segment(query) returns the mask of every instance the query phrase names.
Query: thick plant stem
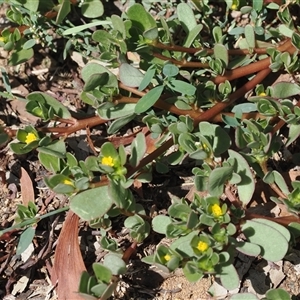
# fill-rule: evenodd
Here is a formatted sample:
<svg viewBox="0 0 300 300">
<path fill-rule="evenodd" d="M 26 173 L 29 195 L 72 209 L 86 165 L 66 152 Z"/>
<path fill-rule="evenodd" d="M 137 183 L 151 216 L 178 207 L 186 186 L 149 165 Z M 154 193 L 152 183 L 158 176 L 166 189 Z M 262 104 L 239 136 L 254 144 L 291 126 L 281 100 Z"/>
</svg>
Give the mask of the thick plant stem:
<svg viewBox="0 0 300 300">
<path fill-rule="evenodd" d="M 159 99 L 154 105 L 154 107 L 171 112 L 179 116 L 180 115 L 187 115 L 194 119 L 198 117 L 199 115 L 203 113 L 202 111 L 190 110 L 182 110 L 177 108 L 176 106 L 164 101 L 165 100 Z M 252 113 L 243 113 L 242 115 L 242 119 L 256 119 L 260 118 L 261 119 L 265 119 L 266 117 L 258 113 L 254 112 Z M 120 99 L 116 100 L 117 103 L 137 103 L 139 100 L 139 98 L 135 98 L 122 96 Z M 223 122 L 221 114 L 219 114 L 218 114 L 211 119 L 211 121 L 218 123 L 222 123 Z M 224 114 L 224 115 L 234 117 L 234 113 L 227 112 L 225 113 L 221 113 Z"/>
<path fill-rule="evenodd" d="M 178 60 L 162 55 L 158 53 L 153 52 L 152 54 L 153 56 L 163 60 L 172 62 L 173 64 L 181 66 L 187 68 L 208 68 L 209 66 L 210 65 L 206 63 L 194 62 L 189 62 L 185 60 Z"/>
<path fill-rule="evenodd" d="M 225 75 L 221 76 L 217 76 L 216 78 L 212 79 L 214 83 L 219 84 L 227 80 L 229 81 L 246 76 L 264 69 L 270 66 L 271 62 L 271 58 L 265 58 L 264 60 L 258 61 L 246 66 L 240 67 L 236 69 L 228 71 L 225 72 Z M 290 40 L 287 40 L 284 44 L 279 46 L 277 50 L 281 52 L 288 51 L 291 55 L 296 50 L 294 46 L 292 45 Z"/>
<path fill-rule="evenodd" d="M 275 218 L 273 217 L 269 217 L 262 215 L 252 213 L 247 210 L 245 210 L 245 215 L 246 213 L 245 219 L 251 220 L 252 219 L 258 218 L 265 219 L 275 222 L 286 227 L 291 223 L 293 222 L 300 223 L 300 221 L 298 217 L 291 215 L 292 216 L 280 217 Z"/>
<path fill-rule="evenodd" d="M 271 70 L 271 69 L 268 68 L 261 71 L 251 80 L 249 81 L 243 86 L 228 97 L 228 101 L 225 101 L 218 103 L 210 109 L 204 112 L 200 115 L 194 120 L 194 126 L 196 126 L 202 121 L 206 121 L 210 120 L 215 116 L 220 113 L 227 107 L 234 103 L 237 99 L 245 95 L 248 91 L 252 89 L 263 80 L 266 76 L 270 74 Z"/>
<path fill-rule="evenodd" d="M 173 45 L 166 45 L 162 43 L 158 42 L 153 45 L 156 48 L 165 50 L 182 52 L 187 53 L 194 54 L 201 51 L 206 51 L 208 55 L 209 54 L 213 54 L 214 53 L 214 49 L 204 48 L 189 48 L 181 46 Z M 229 49 L 228 52 L 229 55 L 238 55 L 257 54 L 265 54 L 267 49 L 268 48 L 254 48 L 250 50 L 252 51 L 245 49 Z"/>
<path fill-rule="evenodd" d="M 58 136 L 69 135 L 74 132 L 78 131 L 87 127 L 91 128 L 93 127 L 107 122 L 107 120 L 102 119 L 98 116 L 94 116 L 89 118 L 78 120 L 72 125 L 67 127 L 58 127 L 44 128 L 40 128 L 39 131 L 47 133 L 47 132 L 54 133 L 59 133 Z"/>
</svg>

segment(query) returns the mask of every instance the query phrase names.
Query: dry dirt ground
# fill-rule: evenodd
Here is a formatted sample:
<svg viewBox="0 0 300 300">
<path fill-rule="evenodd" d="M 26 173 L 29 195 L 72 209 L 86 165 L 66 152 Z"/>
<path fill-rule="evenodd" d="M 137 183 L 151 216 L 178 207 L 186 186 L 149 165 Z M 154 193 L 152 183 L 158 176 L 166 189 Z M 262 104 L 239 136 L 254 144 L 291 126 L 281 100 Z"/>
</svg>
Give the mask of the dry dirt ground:
<svg viewBox="0 0 300 300">
<path fill-rule="evenodd" d="M 7 300 L 17 299 L 22 300 L 28 299 L 35 300 L 53 300 L 57 299 L 54 288 L 51 283 L 50 276 L 51 267 L 57 239 L 59 235 L 64 218 L 64 214 L 44 220 L 38 224 L 36 235 L 30 248 L 20 257 L 15 255 L 16 248 L 19 232 L 14 233 L 10 236 L 0 241 L 0 298 Z M 129 263 L 128 273 L 123 276 L 113 299 L 135 299 L 180 300 L 191 299 L 195 300 L 218 299 L 227 299 L 230 293 L 222 288 L 212 277 L 205 278 L 196 283 L 189 283 L 179 271 L 172 274 L 165 274 L 140 262 L 140 258 L 152 252 L 161 238 L 156 236 L 148 239 L 143 245 L 139 245 L 136 254 Z M 13 223 L 17 205 L 23 203 L 24 193 L 28 193 L 32 186 L 34 197 L 40 213 L 44 213 L 68 204 L 68 199 L 53 193 L 46 187 L 43 181 L 44 176 L 49 175 L 41 165 L 35 154 L 17 156 L 12 153 L 6 144 L 0 151 L 0 230 L 9 227 Z M 51 95 L 63 103 L 72 110 L 77 109 L 86 109 L 79 99 L 79 93 L 83 83 L 80 77 L 80 69 L 76 63 L 70 59 L 60 64 L 56 53 L 48 53 L 41 49 L 36 53 L 35 57 L 28 62 L 16 67 L 8 67 L 7 62 L 7 52 L 0 50 L 0 66 L 4 66 L 11 76 L 13 91 L 23 97 L 33 91 L 42 91 Z M 281 287 L 288 291 L 296 299 L 300 299 L 300 251 L 294 249 L 284 260 L 273 264 L 268 264 L 259 258 L 253 259 L 240 255 L 236 257 L 235 263 L 241 278 L 241 287 L 240 292 L 252 292 L 262 297 L 269 288 Z M 184 197 L 191 187 L 192 180 L 190 167 L 187 165 L 179 168 L 175 168 L 169 173 L 163 176 L 154 175 L 154 183 L 143 188 L 143 204 L 150 206 L 155 205 L 158 210 L 164 210 L 172 197 Z M 23 101 L 0 98 L 0 121 L 2 125 L 17 129 L 29 124 L 36 124 L 37 119 L 26 113 Z M 84 223 L 80 223 L 80 231 L 79 236 L 82 253 L 87 269 L 90 270 L 93 262 L 100 261 L 104 254 L 99 245 L 99 235 Z M 84 159 L 90 152 L 86 139 L 81 132 L 72 136 L 69 142 L 70 150 L 80 159 Z M 121 246 L 126 247 L 128 243 L 126 231 L 122 230 L 118 241 Z M 92 135 L 99 135 L 104 130 L 100 127 L 93 129 Z M 287 170 L 295 176 L 299 176 L 299 171 Z M 29 173 L 29 178 L 25 183 L 21 180 Z M 208 291 L 212 284 L 211 290 L 215 296 L 211 297 Z M 3 87 L 0 80 L 0 88 L 3 92 Z"/>
</svg>

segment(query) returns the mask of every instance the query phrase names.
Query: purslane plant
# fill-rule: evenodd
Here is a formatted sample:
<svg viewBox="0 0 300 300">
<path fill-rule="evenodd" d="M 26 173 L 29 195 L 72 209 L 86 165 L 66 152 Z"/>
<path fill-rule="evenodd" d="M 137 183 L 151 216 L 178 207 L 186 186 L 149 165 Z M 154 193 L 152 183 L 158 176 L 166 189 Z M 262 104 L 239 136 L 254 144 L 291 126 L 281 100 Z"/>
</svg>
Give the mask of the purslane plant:
<svg viewBox="0 0 300 300">
<path fill-rule="evenodd" d="M 169 246 L 159 245 L 153 255 L 143 258 L 144 262 L 155 265 L 167 272 L 181 268 L 189 281 L 196 281 L 208 274 L 214 274 L 229 291 L 238 288 L 240 283 L 233 261 L 237 251 L 253 256 L 260 256 L 269 261 L 277 261 L 284 258 L 289 248 L 299 235 L 299 181 L 292 182 L 292 193 L 281 174 L 267 168 L 267 163 L 281 147 L 280 128 L 288 124 L 287 147 L 299 137 L 299 106 L 291 101 L 300 91 L 298 83 L 280 82 L 265 88 L 262 81 L 272 72 L 284 71 L 293 74 L 298 70 L 299 62 L 300 36 L 289 11 L 292 2 L 281 7 L 275 3 L 266 4 L 261 0 L 241 6 L 238 1 L 226 0 L 223 4 L 226 15 L 218 24 L 211 19 L 213 12 L 207 1 L 192 5 L 181 3 L 174 7 L 174 15 L 167 18 L 155 18 L 140 4 L 132 4 L 123 15 L 106 16 L 106 20 L 98 19 L 104 11 L 95 16 L 89 8 L 90 2 L 62 1 L 52 7 L 32 7 L 30 0 L 22 4 L 17 1 L 7 12 L 8 18 L 16 24 L 28 26 L 22 34 L 19 28 L 2 30 L 1 46 L 11 52 L 10 64 L 19 64 L 33 55 L 33 33 L 46 31 L 50 26 L 67 43 L 63 52 L 64 59 L 72 51 L 78 51 L 83 57 L 94 58 L 80 70 L 84 85 L 80 94 L 81 100 L 95 110 L 96 116 L 78 120 L 72 116 L 68 109 L 51 96 L 40 92 L 30 93 L 26 98 L 26 110 L 48 125 L 50 120 L 66 125 L 65 127 L 29 126 L 18 130 L 10 147 L 17 155 L 36 150 L 41 163 L 52 175 L 44 179 L 47 186 L 55 192 L 69 196 L 71 210 L 92 227 L 101 229 L 101 247 L 110 252 L 101 263 L 92 265 L 95 276 L 83 273 L 79 289 L 80 294 L 106 299 L 113 293 L 119 276 L 127 271 L 123 252 L 107 233 L 111 228 L 112 219 L 120 215 L 125 216 L 124 223 L 133 242 L 140 243 L 154 231 L 173 240 Z M 145 183 L 151 181 L 153 168 L 162 173 L 168 172 L 170 166 L 181 164 L 185 158 L 194 161 L 194 184 L 198 191 L 206 192 L 206 197 L 195 194 L 193 199 L 172 200 L 166 215 L 151 216 L 135 198 L 130 188 L 136 180 Z M 103 143 L 99 153 L 80 161 L 67 150 L 67 136 L 84 128 L 107 123 L 107 134 L 120 134 L 123 127 L 134 120 L 143 129 L 129 139 L 130 155 L 122 144 L 117 147 L 112 141 Z M 277 203 L 284 203 L 293 215 L 287 219 L 278 218 L 271 220 L 264 216 L 254 215 L 247 211 L 259 178 L 269 185 L 277 196 L 270 199 Z M 91 23 L 74 26 L 68 18 L 72 16 L 71 7 L 85 17 L 94 19 Z M 240 26 L 229 16 L 230 10 L 238 10 L 252 21 L 244 27 Z M 1 76 L 6 90 L 0 96 L 14 98 L 5 68 Z M 15 135 L 9 128 L 3 128 L 0 136 L 3 143 Z M 51 48 L 52 38 L 45 34 L 39 36 L 42 44 Z M 277 13 L 278 23 L 266 23 L 269 12 Z M 237 79 L 246 77 L 247 81 L 241 85 Z M 91 26 L 103 27 L 92 32 Z M 244 95 L 253 89 L 251 97 Z M 174 145 L 173 153 L 166 151 Z M 98 6 L 102 9 L 102 3 L 96 0 Z M 39 11 L 38 16 L 33 17 L 33 13 Z M 48 16 L 52 8 L 53 16 Z M 116 76 L 114 68 L 119 68 Z"/>
</svg>

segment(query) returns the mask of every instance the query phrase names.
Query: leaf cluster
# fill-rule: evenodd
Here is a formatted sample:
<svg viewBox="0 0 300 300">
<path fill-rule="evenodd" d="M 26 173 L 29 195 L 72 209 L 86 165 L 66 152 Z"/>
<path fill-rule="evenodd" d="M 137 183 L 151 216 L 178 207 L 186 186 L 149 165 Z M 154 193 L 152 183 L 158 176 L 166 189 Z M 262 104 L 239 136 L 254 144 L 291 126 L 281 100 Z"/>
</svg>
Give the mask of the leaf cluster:
<svg viewBox="0 0 300 300">
<path fill-rule="evenodd" d="M 7 18 L 18 26 L 1 31 L 0 46 L 10 53 L 10 64 L 17 65 L 32 58 L 37 43 L 55 52 L 54 34 L 65 42 L 61 57 L 64 61 L 74 51 L 88 61 L 80 71 L 84 84 L 79 97 L 97 116 L 76 119 L 64 105 L 46 93 L 32 92 L 26 98 L 26 111 L 41 119 L 42 127 L 29 125 L 19 129 L 9 147 L 17 155 L 37 151 L 39 162 L 52 174 L 45 178 L 46 185 L 55 192 L 67 195 L 70 200 L 70 209 L 82 219 L 101 232 L 100 246 L 109 252 L 102 263 L 93 264 L 94 276 L 83 273 L 78 291 L 88 299 L 106 299 L 113 293 L 120 275 L 126 272 L 126 261 L 115 240 L 108 236 L 115 218 L 120 217 L 134 244 L 141 243 L 154 231 L 172 240 L 170 247 L 159 243 L 153 255 L 143 258 L 144 262 L 153 264 L 168 272 L 181 267 L 189 281 L 196 281 L 208 274 L 214 274 L 228 290 L 239 288 L 239 279 L 233 263 L 236 250 L 251 256 L 260 256 L 269 261 L 282 260 L 290 247 L 299 238 L 300 184 L 295 180 L 290 187 L 278 170 L 269 170 L 267 164 L 282 147 L 288 147 L 299 138 L 300 109 L 295 100 L 300 90 L 299 83 L 280 82 L 268 87 L 263 80 L 272 72 L 285 72 L 293 77 L 299 70 L 299 56 L 300 42 L 299 29 L 291 14 L 292 1 L 281 6 L 277 2 L 255 1 L 221 1 L 222 17 L 215 18 L 216 11 L 206 0 L 187 3 L 172 1 L 158 5 L 155 1 L 133 1 L 125 12 L 119 15 L 107 15 L 101 0 L 68 1 L 14 1 L 7 12 Z M 207 196 L 200 197 L 196 192 L 192 200 L 173 200 L 165 215 L 152 216 L 136 199 L 132 191 L 133 183 L 150 183 L 154 169 L 161 174 L 186 161 L 192 162 L 195 189 Z M 133 135 L 127 147 L 106 141 L 85 160 L 79 160 L 68 149 L 68 136 L 80 130 L 105 124 L 108 135 L 121 135 L 123 128 L 134 122 L 142 129 Z M 248 208 L 260 179 L 276 193 L 270 200 L 285 205 L 297 220 L 282 226 L 280 221 L 249 214 Z M 20 238 L 17 254 L 23 251 L 34 236 L 34 225 L 38 220 L 36 207 L 31 203 L 28 207 L 19 206 L 16 228 L 26 228 Z M 5 68 L 0 68 L 5 89 L 0 95 L 10 99 L 15 98 Z M 239 10 L 240 14 L 249 19 L 249 24 L 243 26 L 230 15 L 233 10 Z M 12 135 L 3 129 L 0 134 L 0 144 L 7 143 Z M 285 299 L 289 298 L 280 290 L 266 293 L 267 300 L 280 295 Z M 287 129 L 286 142 L 282 141 L 281 129 L 285 124 Z M 268 18 L 269 13 L 277 16 L 273 23 Z M 77 15 L 81 16 L 82 23 L 73 18 Z M 245 78 L 246 83 L 240 83 L 240 78 Z"/>
</svg>

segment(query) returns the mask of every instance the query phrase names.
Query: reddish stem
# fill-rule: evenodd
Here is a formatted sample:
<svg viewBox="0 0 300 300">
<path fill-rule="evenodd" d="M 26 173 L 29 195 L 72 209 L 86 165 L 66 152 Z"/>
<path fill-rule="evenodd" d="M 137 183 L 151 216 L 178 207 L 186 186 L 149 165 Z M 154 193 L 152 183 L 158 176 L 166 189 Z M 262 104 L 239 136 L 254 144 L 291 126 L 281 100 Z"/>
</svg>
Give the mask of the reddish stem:
<svg viewBox="0 0 300 300">
<path fill-rule="evenodd" d="M 208 68 L 209 66 L 210 65 L 206 63 L 194 62 L 188 62 L 185 60 L 180 61 L 154 52 L 155 53 L 152 53 L 153 56 L 159 58 L 159 59 L 172 62 L 173 64 L 188 68 Z"/>
<path fill-rule="evenodd" d="M 174 45 L 166 45 L 159 42 L 158 42 L 153 45 L 155 48 L 172 51 L 177 51 L 187 53 L 194 54 L 201 51 L 206 51 L 208 55 L 209 54 L 213 54 L 214 53 L 214 49 L 204 48 L 190 48 Z M 250 50 L 244 49 L 229 49 L 228 52 L 229 55 L 239 55 L 258 54 L 265 54 L 267 49 L 268 48 L 254 48 Z"/>
<path fill-rule="evenodd" d="M 213 79 L 212 79 L 214 83 L 219 84 L 226 81 L 226 80 L 231 81 L 238 78 L 244 77 L 244 76 L 252 74 L 262 70 L 268 68 L 271 63 L 271 59 L 269 58 L 265 58 L 265 59 L 255 62 L 249 65 L 240 67 L 236 69 L 224 72 L 226 74 L 222 76 L 218 76 Z M 282 45 L 278 46 L 277 50 L 281 52 L 287 51 L 291 54 L 295 52 L 295 48 L 292 44 L 290 40 L 288 40 Z"/>
<path fill-rule="evenodd" d="M 130 257 L 135 253 L 137 245 L 137 242 L 134 241 L 125 251 L 122 257 L 123 261 L 127 264 L 128 264 Z"/>
<path fill-rule="evenodd" d="M 52 133 L 59 133 L 59 135 L 70 135 L 70 134 L 85 128 L 88 127 L 94 127 L 104 123 L 108 121 L 103 119 L 102 120 L 99 116 L 95 116 L 89 118 L 78 120 L 72 125 L 68 127 L 60 127 L 44 128 L 40 128 L 38 129 L 39 131 L 47 133 L 47 132 Z"/>
<path fill-rule="evenodd" d="M 269 217 L 257 214 L 252 213 L 246 210 L 245 212 L 246 216 L 246 220 L 247 219 L 261 218 L 276 222 L 277 223 L 286 227 L 292 222 L 300 223 L 300 221 L 298 217 L 291 215 L 292 216 L 279 217 L 275 218 L 273 217 Z"/>
</svg>

